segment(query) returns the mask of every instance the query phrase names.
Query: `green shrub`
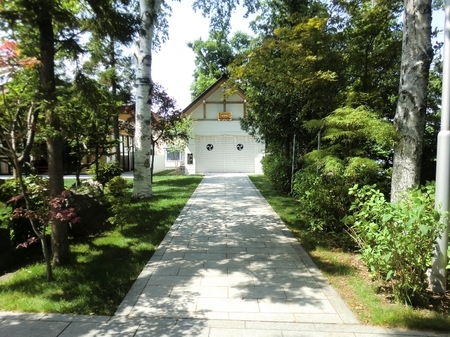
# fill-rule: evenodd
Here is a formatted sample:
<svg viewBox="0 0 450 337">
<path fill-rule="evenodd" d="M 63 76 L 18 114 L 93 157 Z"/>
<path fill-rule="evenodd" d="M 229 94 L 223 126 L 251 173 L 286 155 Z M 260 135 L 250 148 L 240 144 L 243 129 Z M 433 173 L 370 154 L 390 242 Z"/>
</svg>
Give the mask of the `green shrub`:
<svg viewBox="0 0 450 337">
<path fill-rule="evenodd" d="M 318 175 L 316 171 L 310 170 L 301 170 L 296 173 L 294 183 L 294 196 L 299 201 L 298 216 L 311 232 L 321 232 L 333 243 L 337 246 L 347 246 L 349 242 L 342 220 L 347 214 L 351 201 L 348 195 L 348 179 L 340 175 L 329 174 L 323 175 Z"/>
<path fill-rule="evenodd" d="M 127 190 L 130 186 L 129 182 L 124 178 L 120 176 L 116 176 L 106 183 L 104 191 L 105 195 L 110 196 L 117 198 L 119 197 L 123 197 L 127 195 Z"/>
<path fill-rule="evenodd" d="M 109 209 L 112 215 L 107 219 L 112 225 L 118 226 L 122 229 L 125 224 L 127 220 L 129 220 L 130 216 L 124 208 L 124 205 L 129 204 L 130 194 L 129 188 L 131 187 L 129 182 L 124 178 L 119 176 L 111 179 L 105 186 L 104 190 L 106 199 L 109 204 Z"/>
<path fill-rule="evenodd" d="M 390 178 L 389 171 L 385 170 L 371 158 L 354 157 L 343 160 L 331 155 L 323 157 L 317 152 L 306 156 L 302 169 L 296 172 L 294 182 L 293 195 L 299 201 L 298 214 L 299 218 L 311 232 L 320 232 L 320 237 L 324 237 L 331 244 L 340 248 L 355 249 L 355 244 L 348 234 L 346 226 L 342 220 L 348 215 L 350 206 L 353 200 L 347 191 L 356 183 L 363 185 L 374 184 L 385 193 L 389 194 Z"/>
<path fill-rule="evenodd" d="M 31 209 L 34 210 L 42 209 L 45 205 L 44 204 L 45 200 L 48 200 L 49 192 L 48 186 L 49 182 L 47 178 L 32 175 L 24 178 L 24 182 L 31 202 Z M 9 179 L 0 185 L 0 202 L 7 203 L 11 208 L 11 212 L 17 208 L 25 208 L 25 203 L 23 198 L 13 198 L 22 194 L 18 179 Z M 11 240 L 13 245 L 15 246 L 26 241 L 35 234 L 28 219 L 24 218 L 15 218 L 9 217 L 9 219 L 4 219 L 12 234 Z M 40 224 L 38 223 L 38 228 L 40 228 Z"/>
<path fill-rule="evenodd" d="M 426 269 L 430 262 L 434 244 L 439 234 L 441 229 L 438 223 L 439 214 L 434 208 L 434 186 L 430 184 L 424 187 L 410 190 L 400 202 L 393 203 L 386 201 L 384 195 L 372 186 L 364 186 L 360 189 L 356 184 L 349 192 L 355 199 L 351 207 L 352 215 L 346 218 L 346 222 L 349 227 L 349 231 L 360 248 L 362 258 L 376 279 L 382 282 L 384 286 L 391 287 L 394 298 L 398 301 L 410 304 L 419 303 L 425 299 L 424 293 L 427 287 Z"/>
<path fill-rule="evenodd" d="M 106 162 L 108 163 L 103 162 L 105 163 L 100 163 L 98 167 L 98 170 L 96 171 L 95 165 L 91 166 L 87 172 L 92 176 L 94 180 L 98 181 L 103 187 L 109 181 L 113 178 L 121 175 L 123 171 L 121 166 L 120 163 L 116 162 Z"/>
<path fill-rule="evenodd" d="M 277 190 L 288 193 L 290 191 L 291 177 L 291 164 L 290 160 L 280 155 L 274 154 L 266 154 L 263 158 L 261 162 L 264 175 L 268 178 L 272 186 Z"/>
<path fill-rule="evenodd" d="M 74 184 L 69 189 L 77 194 L 84 194 L 89 195 L 101 201 L 104 195 L 103 188 L 103 186 L 97 181 L 95 181 L 90 179 L 88 180 L 83 180 L 80 185 Z"/>
<path fill-rule="evenodd" d="M 9 219 L 11 215 L 12 210 L 11 207 L 2 202 L 0 202 L 0 228 L 8 228 Z"/>
<path fill-rule="evenodd" d="M 9 219 L 11 215 L 12 212 L 11 207 L 1 202 L 0 203 L 0 253 L 9 250 L 11 247 L 11 237 L 9 227 Z M 2 264 L 0 261 L 0 265 Z"/>
<path fill-rule="evenodd" d="M 344 176 L 346 176 L 351 184 L 349 188 L 356 184 L 361 186 L 370 185 L 374 185 L 389 199 L 391 184 L 391 169 L 384 169 L 372 159 L 358 157 L 354 157 L 349 159 L 344 171 Z"/>
</svg>

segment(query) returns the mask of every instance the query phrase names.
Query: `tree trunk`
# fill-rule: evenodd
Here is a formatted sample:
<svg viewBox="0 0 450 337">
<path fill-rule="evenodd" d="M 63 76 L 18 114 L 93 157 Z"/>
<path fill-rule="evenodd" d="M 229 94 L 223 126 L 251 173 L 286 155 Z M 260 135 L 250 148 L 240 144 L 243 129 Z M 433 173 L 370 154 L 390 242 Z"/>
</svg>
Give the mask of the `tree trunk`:
<svg viewBox="0 0 450 337">
<path fill-rule="evenodd" d="M 55 57 L 53 25 L 53 16 L 52 18 L 53 4 L 51 1 L 42 1 L 38 15 L 39 19 L 38 21 L 40 40 L 40 54 L 41 60 L 40 83 L 41 90 L 45 101 L 45 111 L 46 123 L 51 129 L 50 134 L 47 138 L 48 169 L 51 199 L 60 195 L 64 188 L 62 154 L 62 150 L 63 138 L 59 136 L 60 126 L 60 121 L 54 110 L 56 99 L 55 70 L 54 64 Z M 51 225 L 51 234 L 53 261 L 54 266 L 68 262 L 69 256 L 68 231 L 66 224 L 55 220 Z"/>
<path fill-rule="evenodd" d="M 405 5 L 401 70 L 398 104 L 394 120 L 394 124 L 399 135 L 399 140 L 394 150 L 394 160 L 391 187 L 391 201 L 396 202 L 401 198 L 401 194 L 414 185 L 419 184 L 425 122 L 426 102 L 429 69 L 432 58 L 431 31 L 431 0 L 405 0 Z"/>
<path fill-rule="evenodd" d="M 37 235 L 41 242 L 41 246 L 46 266 L 46 271 L 47 281 L 53 281 L 53 274 L 51 262 L 51 257 L 47 246 L 46 233 L 46 224 L 43 224 L 42 232 L 39 231 L 37 227 L 36 221 L 31 217 L 29 220 L 33 230 L 36 235 Z M 30 201 L 27 191 L 27 189 L 24 183 L 23 176 L 21 171 L 21 167 L 19 161 L 15 161 L 15 167 L 17 168 L 18 176 L 19 183 L 21 190 L 25 203 L 27 212 L 31 210 Z"/>
<path fill-rule="evenodd" d="M 152 195 L 151 172 L 150 168 L 151 160 L 151 93 L 152 89 L 151 68 L 151 51 L 156 20 L 161 7 L 161 0 L 140 0 L 140 13 L 142 21 L 139 40 L 137 45 L 138 49 L 136 56 L 137 62 L 136 93 L 135 132 L 134 143 L 135 159 L 134 174 L 133 197 L 142 198 L 150 197 Z"/>
<path fill-rule="evenodd" d="M 151 183 L 153 183 L 154 167 L 155 150 L 155 143 L 156 142 L 152 141 L 152 145 L 151 160 L 151 170 L 150 168 L 151 174 Z"/>
<path fill-rule="evenodd" d="M 118 108 L 114 106 L 113 121 L 113 136 L 116 143 L 114 147 L 114 156 L 113 154 L 114 161 L 120 164 L 121 163 L 120 142 L 119 121 L 119 117 Z"/>
<path fill-rule="evenodd" d="M 48 172 L 50 180 L 50 190 L 49 190 L 51 198 L 59 196 L 64 189 L 63 167 L 62 158 L 62 146 L 63 138 L 54 136 L 56 137 L 47 137 L 48 165 Z M 70 254 L 68 238 L 68 227 L 66 222 L 55 220 L 53 220 L 51 226 L 51 241 L 53 257 L 52 260 L 52 265 L 60 265 L 68 263 Z M 56 127 L 54 119 L 50 123 L 51 127 Z"/>
<path fill-rule="evenodd" d="M 81 182 L 80 177 L 82 169 L 82 164 L 81 159 L 78 154 L 76 157 L 76 167 L 75 171 L 76 181 L 76 185 L 77 187 L 81 186 Z M 81 145 L 79 139 L 79 137 L 76 137 L 76 151 L 80 149 Z"/>
<path fill-rule="evenodd" d="M 120 152 L 120 143 L 119 120 L 119 109 L 115 105 L 112 109 L 113 123 L 113 136 L 116 143 L 114 147 L 114 152 L 113 156 L 112 156 L 117 163 L 121 163 Z M 111 80 L 111 91 L 114 99 L 117 99 L 117 90 L 118 86 L 117 81 L 117 72 L 116 68 L 117 64 L 116 60 L 115 43 L 114 38 L 110 36 L 109 47 L 109 57 L 110 62 L 109 66 L 114 69 L 114 74 Z"/>
</svg>

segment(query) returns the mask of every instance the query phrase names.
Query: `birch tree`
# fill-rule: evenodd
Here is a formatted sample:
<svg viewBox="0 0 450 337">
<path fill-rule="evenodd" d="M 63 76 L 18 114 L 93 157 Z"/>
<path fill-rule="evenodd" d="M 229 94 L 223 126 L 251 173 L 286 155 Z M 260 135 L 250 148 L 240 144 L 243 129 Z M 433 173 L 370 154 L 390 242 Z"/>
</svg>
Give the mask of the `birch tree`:
<svg viewBox="0 0 450 337">
<path fill-rule="evenodd" d="M 135 151 L 135 163 L 134 174 L 133 197 L 138 198 L 146 198 L 152 196 L 151 173 L 151 111 L 152 101 L 151 94 L 152 90 L 151 63 L 152 57 L 151 52 L 154 45 L 160 43 L 156 34 L 157 28 L 166 28 L 168 22 L 158 22 L 158 19 L 164 21 L 164 14 L 162 8 L 171 10 L 166 1 L 162 0 L 139 0 L 139 9 L 141 24 L 136 51 L 136 61 L 137 65 L 136 78 L 136 108 L 135 131 L 134 145 Z M 210 25 L 212 30 L 228 32 L 230 24 L 230 18 L 231 14 L 239 3 L 239 0 L 195 0 L 193 6 L 194 10 L 199 9 L 203 11 L 203 15 L 210 17 L 211 21 Z M 255 0 L 244 0 L 243 5 L 251 12 L 255 10 Z"/>
<path fill-rule="evenodd" d="M 151 51 L 154 40 L 154 37 L 157 17 L 162 5 L 162 0 L 139 0 L 140 9 L 141 25 L 139 32 L 139 39 L 137 43 L 136 58 L 137 65 L 136 84 L 136 106 L 135 129 L 134 145 L 135 149 L 135 160 L 133 193 L 133 197 L 142 198 L 146 198 L 152 196 L 151 171 L 151 142 L 152 138 L 151 129 L 152 82 L 151 73 Z"/>
<path fill-rule="evenodd" d="M 401 70 L 400 79 L 399 94 L 396 113 L 394 119 L 394 124 L 400 139 L 394 149 L 394 158 L 391 188 L 391 201 L 398 201 L 401 197 L 402 192 L 420 182 L 420 173 L 425 123 L 427 88 L 429 70 L 432 58 L 431 29 L 431 0 L 405 0 Z"/>
</svg>

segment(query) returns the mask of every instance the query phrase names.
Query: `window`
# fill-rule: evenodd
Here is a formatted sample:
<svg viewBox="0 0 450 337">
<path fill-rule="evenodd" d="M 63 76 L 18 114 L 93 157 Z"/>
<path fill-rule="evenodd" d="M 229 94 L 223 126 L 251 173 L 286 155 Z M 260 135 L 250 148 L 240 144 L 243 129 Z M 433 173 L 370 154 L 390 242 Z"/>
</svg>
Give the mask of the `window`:
<svg viewBox="0 0 450 337">
<path fill-rule="evenodd" d="M 183 153 L 181 153 L 178 151 L 171 151 L 168 149 L 166 149 L 166 160 L 169 161 L 181 161 L 183 158 Z"/>
</svg>

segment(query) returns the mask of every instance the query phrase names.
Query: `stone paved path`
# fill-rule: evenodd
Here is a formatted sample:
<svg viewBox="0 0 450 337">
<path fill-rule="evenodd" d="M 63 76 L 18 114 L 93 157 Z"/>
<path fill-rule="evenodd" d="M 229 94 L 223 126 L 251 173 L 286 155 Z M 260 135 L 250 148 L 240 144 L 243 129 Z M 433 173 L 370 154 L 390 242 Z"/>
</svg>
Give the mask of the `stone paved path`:
<svg viewBox="0 0 450 337">
<path fill-rule="evenodd" d="M 256 189 L 246 175 L 211 175 L 204 178 L 154 255 L 145 267 L 114 315 L 110 317 L 99 316 L 29 315 L 0 312 L 0 336 L 123 336 L 203 336 L 207 337 L 260 336 L 298 337 L 323 336 L 335 337 L 416 336 L 445 336 L 441 334 L 412 331 L 406 331 L 361 325 L 336 292 L 329 284 L 305 252 L 269 205 Z"/>
<path fill-rule="evenodd" d="M 282 322 L 334 323 L 357 323 L 356 319 L 333 289 L 328 284 L 286 227 L 273 210 L 254 187 L 247 176 L 207 176 L 195 192 L 151 260 L 144 269 L 140 278 L 117 311 L 115 315 L 133 317 L 165 317 Z"/>
</svg>

